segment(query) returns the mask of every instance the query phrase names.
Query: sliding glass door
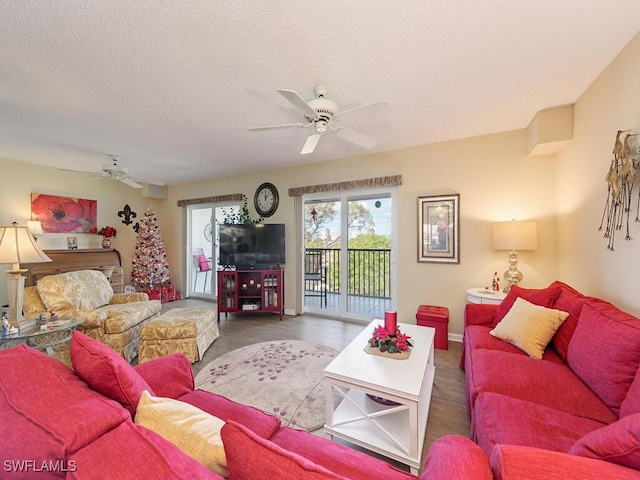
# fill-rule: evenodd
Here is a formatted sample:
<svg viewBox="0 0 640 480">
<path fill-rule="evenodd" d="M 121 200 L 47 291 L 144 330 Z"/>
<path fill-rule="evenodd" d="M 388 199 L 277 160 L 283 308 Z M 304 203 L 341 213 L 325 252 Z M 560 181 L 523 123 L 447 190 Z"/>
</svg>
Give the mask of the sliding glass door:
<svg viewBox="0 0 640 480">
<path fill-rule="evenodd" d="M 188 296 L 193 297 L 214 300 L 217 294 L 217 287 L 216 282 L 217 278 L 218 250 L 218 224 L 224 221 L 225 216 L 239 211 L 240 205 L 236 203 L 221 203 L 197 205 L 192 205 L 188 207 L 189 214 L 188 219 L 188 237 L 187 260 Z"/>
<path fill-rule="evenodd" d="M 309 195 L 303 198 L 304 210 L 304 274 L 303 283 L 305 312 L 322 313 L 345 317 L 366 319 L 383 317 L 384 310 L 394 308 L 397 281 L 395 255 L 396 187 L 381 189 L 372 189 Z"/>
</svg>

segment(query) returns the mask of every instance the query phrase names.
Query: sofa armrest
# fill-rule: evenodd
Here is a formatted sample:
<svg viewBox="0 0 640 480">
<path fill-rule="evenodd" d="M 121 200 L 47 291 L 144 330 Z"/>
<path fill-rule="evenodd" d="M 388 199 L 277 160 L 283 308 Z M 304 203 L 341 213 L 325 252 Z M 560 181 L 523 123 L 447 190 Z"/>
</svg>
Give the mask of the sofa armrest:
<svg viewBox="0 0 640 480">
<path fill-rule="evenodd" d="M 487 456 L 480 447 L 467 438 L 456 435 L 446 435 L 433 443 L 429 449 L 420 480 L 430 480 L 434 479 L 445 480 L 449 479 L 454 480 L 491 480 L 493 477 Z"/>
<path fill-rule="evenodd" d="M 136 293 L 128 293 L 114 294 L 109 304 L 120 304 L 137 302 L 148 301 L 149 299 L 148 294 L 141 292 Z"/>
<path fill-rule="evenodd" d="M 491 459 L 491 466 L 496 479 L 512 480 L 564 480 L 568 479 L 577 480 L 607 479 L 628 480 L 640 478 L 640 473 L 636 470 L 605 461 L 558 452 L 516 445 L 496 444 L 492 450 Z"/>
<path fill-rule="evenodd" d="M 149 361 L 135 367 L 135 369 L 154 391 L 157 396 L 177 399 L 193 391 L 195 384 L 190 360 L 183 353 L 177 353 L 154 359 Z"/>
<path fill-rule="evenodd" d="M 465 305 L 464 316 L 464 324 L 465 330 L 468 325 L 481 325 L 490 327 L 493 326 L 494 317 L 498 307 L 498 305 L 490 304 L 473 304 L 469 303 Z M 462 352 L 459 362 L 459 367 L 464 370 L 465 366 L 466 346 L 466 339 L 463 331 Z"/>
<path fill-rule="evenodd" d="M 81 325 L 81 329 L 83 330 L 103 327 L 104 323 L 108 316 L 108 312 L 98 309 L 94 309 L 92 310 L 57 310 L 56 313 L 59 317 L 80 317 L 84 319 L 83 323 Z"/>
</svg>

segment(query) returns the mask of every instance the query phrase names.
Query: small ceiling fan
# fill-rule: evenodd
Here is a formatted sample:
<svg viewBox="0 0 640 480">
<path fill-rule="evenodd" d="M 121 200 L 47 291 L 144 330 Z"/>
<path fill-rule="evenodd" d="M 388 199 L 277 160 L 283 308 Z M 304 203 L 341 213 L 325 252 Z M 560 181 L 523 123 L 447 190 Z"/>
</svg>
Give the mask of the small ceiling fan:
<svg viewBox="0 0 640 480">
<path fill-rule="evenodd" d="M 328 87 L 319 85 L 314 88 L 316 98 L 306 101 L 297 93 L 291 90 L 278 89 L 277 91 L 303 114 L 304 121 L 297 123 L 257 127 L 250 127 L 249 131 L 259 131 L 292 128 L 307 128 L 312 130 L 307 139 L 300 153 L 309 154 L 314 151 L 320 139 L 325 132 L 330 131 L 338 137 L 367 149 L 372 149 L 377 144 L 377 140 L 344 126 L 342 117 L 357 111 L 365 109 L 371 109 L 372 114 L 390 112 L 392 108 L 390 103 L 385 100 L 346 110 L 340 112 L 337 103 L 326 98 Z"/>
<path fill-rule="evenodd" d="M 128 171 L 126 167 L 119 164 L 119 156 L 115 155 L 109 155 L 111 161 L 102 165 L 102 172 L 95 172 L 96 175 L 117 180 L 133 188 L 143 188 L 141 185 L 127 175 Z M 89 172 L 76 170 L 60 169 L 61 170 L 82 173 L 95 173 L 93 172 Z M 164 185 L 164 184 L 156 182 L 144 182 L 159 185 Z"/>
</svg>

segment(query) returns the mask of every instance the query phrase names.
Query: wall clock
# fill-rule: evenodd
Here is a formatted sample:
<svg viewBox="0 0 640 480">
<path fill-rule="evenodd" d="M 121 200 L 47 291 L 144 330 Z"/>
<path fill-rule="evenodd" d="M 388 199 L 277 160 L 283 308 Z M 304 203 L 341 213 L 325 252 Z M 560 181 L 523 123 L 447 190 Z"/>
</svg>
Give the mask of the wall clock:
<svg viewBox="0 0 640 480">
<path fill-rule="evenodd" d="M 269 217 L 273 215 L 278 208 L 279 200 L 279 196 L 277 188 L 271 183 L 265 182 L 257 188 L 254 198 L 254 205 L 257 212 L 260 216 Z"/>
</svg>

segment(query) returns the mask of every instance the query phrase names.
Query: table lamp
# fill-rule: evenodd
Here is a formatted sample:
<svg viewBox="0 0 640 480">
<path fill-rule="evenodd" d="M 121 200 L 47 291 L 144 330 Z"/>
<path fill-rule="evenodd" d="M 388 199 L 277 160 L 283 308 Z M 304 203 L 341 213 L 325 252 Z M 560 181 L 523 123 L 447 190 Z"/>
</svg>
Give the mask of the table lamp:
<svg viewBox="0 0 640 480">
<path fill-rule="evenodd" d="M 15 222 L 8 226 L 0 226 L 0 264 L 12 264 L 12 269 L 5 271 L 12 275 L 7 278 L 9 309 L 8 321 L 12 326 L 24 329 L 34 325 L 36 321 L 26 322 L 23 313 L 23 300 L 25 277 L 20 274 L 28 269 L 20 269 L 20 263 L 39 263 L 52 261 L 40 248 L 29 230 L 27 226 L 20 226 Z"/>
<path fill-rule="evenodd" d="M 43 222 L 35 220 L 37 221 L 27 221 L 27 227 L 32 234 L 35 240 L 37 241 L 37 236 L 39 235 L 43 235 L 44 233 L 42 227 L 42 223 Z"/>
<path fill-rule="evenodd" d="M 519 221 L 514 220 L 507 222 L 493 223 L 493 248 L 497 250 L 510 250 L 509 257 L 509 268 L 504 274 L 506 285 L 503 292 L 508 293 L 512 285 L 516 284 L 522 280 L 523 276 L 521 272 L 517 270 L 518 257 L 518 250 L 533 250 L 537 249 L 537 225 L 535 221 Z"/>
</svg>

